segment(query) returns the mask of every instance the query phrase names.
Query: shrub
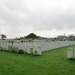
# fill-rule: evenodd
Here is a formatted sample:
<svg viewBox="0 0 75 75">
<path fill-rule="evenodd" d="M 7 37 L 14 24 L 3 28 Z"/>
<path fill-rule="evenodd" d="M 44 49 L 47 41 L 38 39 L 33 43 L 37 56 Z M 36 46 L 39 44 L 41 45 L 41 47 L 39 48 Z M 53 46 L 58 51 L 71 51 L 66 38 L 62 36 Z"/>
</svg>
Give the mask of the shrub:
<svg viewBox="0 0 75 75">
<path fill-rule="evenodd" d="M 13 47 L 12 46 L 8 46 L 8 51 L 11 51 Z"/>
<path fill-rule="evenodd" d="M 17 53 L 18 49 L 19 48 L 15 47 L 11 49 L 11 52 Z"/>
<path fill-rule="evenodd" d="M 23 54 L 25 53 L 24 50 L 20 49 L 18 52 L 18 53 Z"/>
<path fill-rule="evenodd" d="M 36 49 L 35 52 L 36 55 L 38 53 Z"/>
<path fill-rule="evenodd" d="M 4 50 L 3 49 L 0 45 L 0 50 Z"/>
<path fill-rule="evenodd" d="M 14 52 L 14 53 L 18 52 L 18 48 L 16 47 L 8 46 L 8 51 Z"/>
</svg>

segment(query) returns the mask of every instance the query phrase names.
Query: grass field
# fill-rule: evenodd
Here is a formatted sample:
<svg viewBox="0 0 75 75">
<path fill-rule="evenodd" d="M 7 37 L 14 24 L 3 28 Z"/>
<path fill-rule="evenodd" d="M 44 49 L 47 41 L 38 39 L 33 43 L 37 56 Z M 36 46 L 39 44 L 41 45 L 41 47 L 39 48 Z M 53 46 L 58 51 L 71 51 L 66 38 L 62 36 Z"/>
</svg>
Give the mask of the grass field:
<svg viewBox="0 0 75 75">
<path fill-rule="evenodd" d="M 41 56 L 37 56 L 29 55 L 14 53 L 2 51 L 0 51 L 0 75 L 75 75 L 75 60 L 66 60 L 66 52 L 68 47 L 64 47 L 62 48 L 56 49 L 49 51 L 43 52 L 43 55 Z M 75 46 L 71 46 L 71 47 L 75 47 Z"/>
</svg>

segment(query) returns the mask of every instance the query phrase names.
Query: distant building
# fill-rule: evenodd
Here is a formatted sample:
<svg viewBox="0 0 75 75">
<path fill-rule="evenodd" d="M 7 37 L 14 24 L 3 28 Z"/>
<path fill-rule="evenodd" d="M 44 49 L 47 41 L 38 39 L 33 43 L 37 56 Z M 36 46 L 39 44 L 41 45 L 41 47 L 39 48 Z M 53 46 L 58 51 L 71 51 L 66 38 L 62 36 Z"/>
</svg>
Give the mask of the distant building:
<svg viewBox="0 0 75 75">
<path fill-rule="evenodd" d="M 67 36 L 59 35 L 58 34 L 57 40 L 63 41 L 68 40 L 68 37 Z"/>
</svg>

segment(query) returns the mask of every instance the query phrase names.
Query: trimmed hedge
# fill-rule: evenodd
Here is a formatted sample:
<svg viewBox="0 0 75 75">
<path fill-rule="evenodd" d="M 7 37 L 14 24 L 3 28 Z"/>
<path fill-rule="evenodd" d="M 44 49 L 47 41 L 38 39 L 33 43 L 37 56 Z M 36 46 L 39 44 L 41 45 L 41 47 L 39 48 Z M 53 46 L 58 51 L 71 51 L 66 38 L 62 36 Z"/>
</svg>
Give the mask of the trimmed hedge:
<svg viewBox="0 0 75 75">
<path fill-rule="evenodd" d="M 24 50 L 20 49 L 18 52 L 18 53 L 23 54 L 25 53 Z"/>
</svg>

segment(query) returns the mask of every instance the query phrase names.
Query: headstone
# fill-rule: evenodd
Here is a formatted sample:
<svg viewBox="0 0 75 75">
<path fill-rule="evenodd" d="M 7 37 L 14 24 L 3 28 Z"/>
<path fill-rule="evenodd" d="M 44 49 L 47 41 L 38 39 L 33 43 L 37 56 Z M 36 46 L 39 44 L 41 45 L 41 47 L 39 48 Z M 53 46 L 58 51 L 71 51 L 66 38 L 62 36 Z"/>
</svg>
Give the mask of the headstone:
<svg viewBox="0 0 75 75">
<path fill-rule="evenodd" d="M 75 57 L 75 48 L 74 50 L 74 59 Z"/>
<path fill-rule="evenodd" d="M 27 53 L 27 49 L 29 54 L 29 50 L 27 48 L 29 47 L 30 48 L 26 42 L 23 44 L 23 46 L 25 53 Z"/>
<path fill-rule="evenodd" d="M 38 55 L 42 55 L 41 47 L 38 47 Z"/>
<path fill-rule="evenodd" d="M 68 48 L 67 53 L 67 58 L 73 58 L 73 48 Z"/>
<path fill-rule="evenodd" d="M 33 46 L 33 55 L 37 55 L 37 47 L 35 46 Z"/>
<path fill-rule="evenodd" d="M 31 47 L 27 46 L 27 53 L 30 54 L 30 48 Z"/>
<path fill-rule="evenodd" d="M 42 55 L 41 48 L 41 47 L 34 46 L 33 49 L 33 54 L 36 55 Z"/>
</svg>

